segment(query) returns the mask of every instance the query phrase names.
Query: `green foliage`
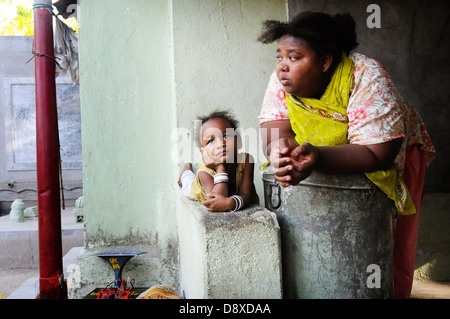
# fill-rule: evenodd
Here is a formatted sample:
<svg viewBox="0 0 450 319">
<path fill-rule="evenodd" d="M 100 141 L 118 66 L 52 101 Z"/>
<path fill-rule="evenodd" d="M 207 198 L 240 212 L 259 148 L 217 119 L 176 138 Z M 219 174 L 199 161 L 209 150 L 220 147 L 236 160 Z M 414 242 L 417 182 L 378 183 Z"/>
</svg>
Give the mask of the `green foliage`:
<svg viewBox="0 0 450 319">
<path fill-rule="evenodd" d="M 33 16 L 32 1 L 24 1 L 0 0 L 0 6 L 1 10 L 4 14 L 0 18 L 0 35 L 10 36 L 13 35 L 33 35 L 34 31 Z"/>
<path fill-rule="evenodd" d="M 31 18 L 33 14 L 32 9 L 28 9 L 21 5 L 18 5 L 17 10 L 17 14 L 19 17 L 30 18 Z"/>
<path fill-rule="evenodd" d="M 0 36 L 16 36 L 14 35 L 30 36 L 34 35 L 33 4 L 33 0 L 0 0 Z M 66 20 L 61 17 L 60 19 L 78 33 L 78 22 L 74 17 Z"/>
</svg>

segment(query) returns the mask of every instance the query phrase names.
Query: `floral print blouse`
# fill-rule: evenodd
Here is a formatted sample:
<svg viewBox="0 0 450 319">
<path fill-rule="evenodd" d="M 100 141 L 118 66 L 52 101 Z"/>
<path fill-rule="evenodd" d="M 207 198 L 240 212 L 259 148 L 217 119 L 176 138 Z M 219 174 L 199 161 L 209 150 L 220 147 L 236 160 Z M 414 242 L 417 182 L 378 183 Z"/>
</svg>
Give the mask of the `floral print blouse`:
<svg viewBox="0 0 450 319">
<path fill-rule="evenodd" d="M 380 63 L 359 53 L 353 53 L 349 56 L 354 63 L 355 67 L 349 101 L 347 109 L 348 123 L 348 143 L 367 145 L 380 143 L 403 137 L 405 138 L 400 151 L 394 163 L 395 167 L 401 176 L 404 168 L 406 149 L 409 145 L 419 144 L 422 151 L 426 151 L 427 165 L 435 158 L 435 150 L 429 134 L 421 117 L 412 105 L 411 105 L 400 96 L 389 74 Z M 261 111 L 259 118 L 260 124 L 268 121 L 289 119 L 284 90 L 275 72 L 272 73 L 266 90 Z"/>
</svg>

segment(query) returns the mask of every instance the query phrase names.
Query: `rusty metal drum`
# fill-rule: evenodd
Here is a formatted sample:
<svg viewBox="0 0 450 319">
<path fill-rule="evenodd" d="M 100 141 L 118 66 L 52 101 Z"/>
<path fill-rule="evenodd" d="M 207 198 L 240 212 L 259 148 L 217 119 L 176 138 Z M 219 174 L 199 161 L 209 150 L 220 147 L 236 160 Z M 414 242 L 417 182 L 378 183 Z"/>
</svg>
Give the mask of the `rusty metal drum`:
<svg viewBox="0 0 450 319">
<path fill-rule="evenodd" d="M 362 174 L 352 174 L 332 175 L 315 172 L 297 186 L 282 187 L 276 183 L 272 174 L 263 174 L 265 207 L 276 213 L 281 229 L 283 289 L 284 298 L 315 298 L 334 299 L 393 298 L 393 236 L 392 229 L 393 207 L 391 200 Z"/>
</svg>

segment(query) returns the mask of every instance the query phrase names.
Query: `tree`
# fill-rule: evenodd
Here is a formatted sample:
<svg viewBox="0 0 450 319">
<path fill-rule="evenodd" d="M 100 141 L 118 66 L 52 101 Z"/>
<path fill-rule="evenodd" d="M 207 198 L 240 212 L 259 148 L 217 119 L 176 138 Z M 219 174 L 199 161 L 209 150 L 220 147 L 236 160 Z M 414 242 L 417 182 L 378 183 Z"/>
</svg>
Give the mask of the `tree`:
<svg viewBox="0 0 450 319">
<path fill-rule="evenodd" d="M 0 18 L 0 35 L 33 35 L 34 27 L 33 22 L 33 18 L 32 1 L 26 0 L 19 1 L 5 0 L 0 0 L 0 6 L 1 10 L 4 14 Z"/>
<path fill-rule="evenodd" d="M 0 35 L 3 36 L 30 36 L 34 35 L 33 4 L 33 0 L 0 0 Z M 66 20 L 61 17 L 59 18 L 78 33 L 78 22 L 74 17 Z"/>
</svg>

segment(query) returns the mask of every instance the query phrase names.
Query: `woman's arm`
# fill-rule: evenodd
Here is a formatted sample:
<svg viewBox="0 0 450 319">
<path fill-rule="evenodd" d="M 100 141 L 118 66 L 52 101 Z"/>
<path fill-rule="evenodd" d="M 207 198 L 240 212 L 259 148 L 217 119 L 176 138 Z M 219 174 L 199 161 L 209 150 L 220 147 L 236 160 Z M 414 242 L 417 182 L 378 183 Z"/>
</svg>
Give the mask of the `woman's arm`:
<svg viewBox="0 0 450 319">
<path fill-rule="evenodd" d="M 326 146 L 316 147 L 306 143 L 299 146 L 290 153 L 290 157 L 280 158 L 280 168 L 276 169 L 275 178 L 282 186 L 295 185 L 310 175 L 313 170 L 331 173 L 358 173 L 371 172 L 390 168 L 398 153 L 402 144 L 403 138 L 398 138 L 384 143 L 369 145 L 348 144 L 336 146 Z"/>
<path fill-rule="evenodd" d="M 351 173 L 372 172 L 380 170 L 389 169 L 396 157 L 401 147 L 404 138 L 398 138 L 387 142 L 377 144 L 367 145 L 349 144 L 337 146 L 319 147 L 320 159 L 318 169 L 328 172 L 347 173 Z"/>
<path fill-rule="evenodd" d="M 262 144 L 264 153 L 269 160 L 273 150 L 276 154 L 277 157 L 282 155 L 285 156 L 298 145 L 295 141 L 295 133 L 292 131 L 291 126 L 289 119 L 283 120 L 277 120 L 265 122 L 261 124 L 261 135 L 263 140 Z"/>
<path fill-rule="evenodd" d="M 262 123 L 261 128 L 267 130 L 267 134 L 262 134 L 263 138 L 263 145 L 268 156 L 275 178 L 282 186 L 295 185 L 310 175 L 315 170 L 331 173 L 356 173 L 371 172 L 389 168 L 395 159 L 399 151 L 402 144 L 403 138 L 398 138 L 388 142 L 377 144 L 368 145 L 348 144 L 336 146 L 326 146 L 316 147 L 307 143 L 298 146 L 295 141 L 295 135 L 291 128 L 289 120 L 279 120 Z"/>
</svg>

